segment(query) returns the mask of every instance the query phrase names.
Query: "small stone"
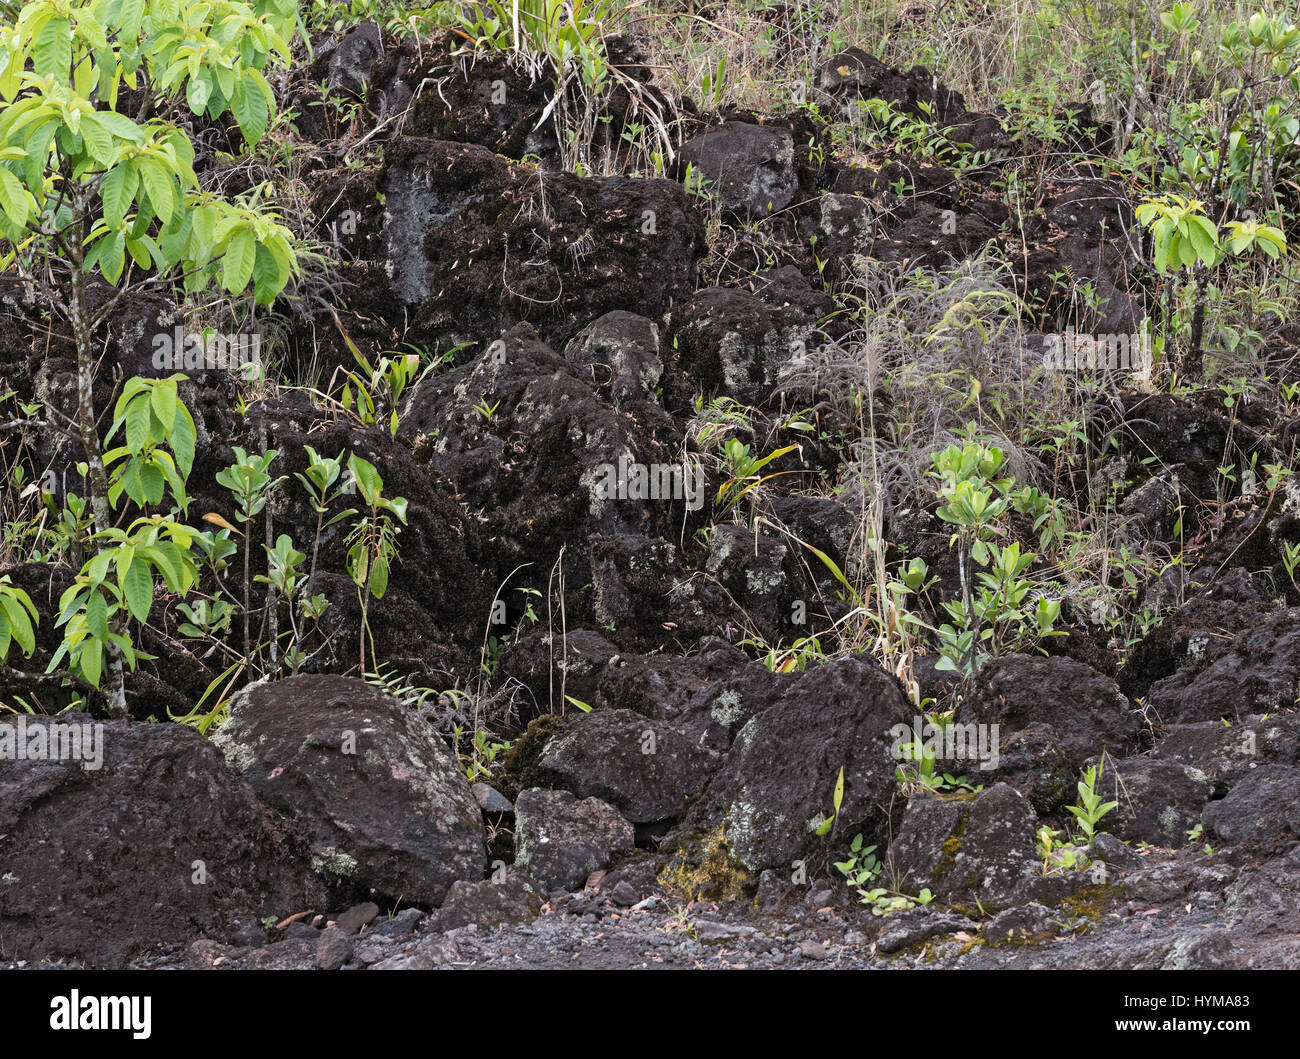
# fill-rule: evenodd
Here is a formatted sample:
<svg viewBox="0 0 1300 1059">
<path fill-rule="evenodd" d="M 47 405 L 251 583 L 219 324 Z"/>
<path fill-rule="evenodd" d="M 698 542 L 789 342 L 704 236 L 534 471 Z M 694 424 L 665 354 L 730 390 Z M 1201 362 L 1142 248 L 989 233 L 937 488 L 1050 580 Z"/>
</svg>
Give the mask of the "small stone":
<svg viewBox="0 0 1300 1059">
<path fill-rule="evenodd" d="M 1145 862 L 1139 854 L 1124 842 L 1108 832 L 1100 832 L 1095 837 L 1088 850 L 1089 859 L 1104 862 L 1111 867 L 1124 869 L 1145 867 Z"/>
<path fill-rule="evenodd" d="M 318 940 L 320 931 L 306 923 L 299 921 L 291 924 L 286 928 L 284 935 L 287 940 L 306 940 L 314 943 Z"/>
<path fill-rule="evenodd" d="M 355 958 L 361 965 L 366 966 L 379 962 L 388 956 L 391 943 L 384 943 L 380 939 L 363 941 L 356 946 Z M 368 933 L 367 938 L 372 937 Z"/>
<path fill-rule="evenodd" d="M 1024 906 L 1005 910 L 985 924 L 985 938 L 991 944 L 1017 939 L 1025 940 L 1044 937 L 1054 933 L 1056 925 L 1048 908 L 1038 903 L 1031 903 Z"/>
<path fill-rule="evenodd" d="M 622 880 L 615 885 L 610 895 L 610 900 L 618 907 L 629 908 L 637 905 L 639 900 L 638 894 L 633 886 L 627 880 Z"/>
<path fill-rule="evenodd" d="M 340 915 L 336 922 L 336 926 L 346 934 L 352 935 L 357 933 L 365 926 L 374 920 L 379 914 L 378 905 L 372 902 L 366 902 L 352 907 Z"/>
<path fill-rule="evenodd" d="M 753 935 L 757 932 L 751 927 L 700 919 L 696 919 L 694 923 L 695 933 L 700 942 L 707 943 L 715 943 Z"/>
<path fill-rule="evenodd" d="M 827 953 L 823 945 L 819 942 L 815 940 L 806 940 L 800 943 L 800 952 L 803 957 L 808 959 L 821 961 L 827 959 Z"/>
<path fill-rule="evenodd" d="M 960 914 L 939 912 L 928 905 L 890 914 L 876 939 L 876 946 L 880 953 L 891 954 L 909 946 L 936 936 L 971 929 L 975 926 L 970 919 Z"/>
<path fill-rule="evenodd" d="M 486 783 L 480 782 L 471 785 L 471 790 L 483 813 L 491 815 L 507 814 L 514 815 L 514 806 L 505 796 Z"/>
<path fill-rule="evenodd" d="M 246 923 L 237 930 L 233 936 L 233 943 L 238 946 L 254 948 L 267 944 L 267 935 L 260 927 L 252 923 Z"/>
<path fill-rule="evenodd" d="M 372 925 L 368 933 L 372 935 L 394 937 L 413 932 L 425 917 L 425 913 L 416 908 L 409 908 L 401 911 L 391 918 L 378 921 Z"/>
<path fill-rule="evenodd" d="M 348 935 L 337 927 L 327 927 L 321 934 L 317 944 L 316 957 L 316 964 L 319 969 L 330 971 L 339 969 L 352 956 L 352 944 Z"/>
<path fill-rule="evenodd" d="M 428 938 L 403 954 L 394 956 L 370 966 L 372 970 L 427 970 L 446 965 L 457 958 L 457 948 L 454 938 L 445 935 Z"/>
</svg>

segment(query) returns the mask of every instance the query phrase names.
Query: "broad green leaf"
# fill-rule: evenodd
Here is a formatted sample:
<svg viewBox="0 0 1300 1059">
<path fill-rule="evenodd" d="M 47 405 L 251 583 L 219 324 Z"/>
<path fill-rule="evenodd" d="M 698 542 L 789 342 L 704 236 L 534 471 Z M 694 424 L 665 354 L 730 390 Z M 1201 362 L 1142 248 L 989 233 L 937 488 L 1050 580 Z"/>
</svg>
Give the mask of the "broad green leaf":
<svg viewBox="0 0 1300 1059">
<path fill-rule="evenodd" d="M 150 401 L 139 397 L 128 405 L 125 416 L 125 438 L 128 449 L 134 453 L 139 453 L 150 440 Z"/>
<path fill-rule="evenodd" d="M 148 504 L 157 504 L 162 501 L 166 480 L 164 471 L 157 463 L 150 461 L 143 464 L 140 469 L 139 476 L 141 493 Z"/>
<path fill-rule="evenodd" d="M 223 258 L 223 283 L 226 290 L 232 293 L 241 293 L 247 286 L 251 276 L 256 256 L 256 243 L 252 231 L 246 227 L 236 232 L 231 238 Z"/>
<path fill-rule="evenodd" d="M 259 304 L 270 304 L 284 285 L 281 268 L 272 251 L 266 245 L 257 245 L 253 275 L 255 295 Z"/>
<path fill-rule="evenodd" d="M 112 136 L 95 114 L 84 114 L 81 119 L 80 129 L 87 151 L 95 161 L 107 167 L 113 156 Z"/>
<path fill-rule="evenodd" d="M 108 611 L 106 599 L 98 592 L 91 592 L 88 597 L 86 603 L 86 622 L 91 636 L 100 640 L 107 640 L 109 635 Z"/>
<path fill-rule="evenodd" d="M 18 178 L 6 168 L 0 166 L 0 208 L 9 219 L 18 225 L 26 225 L 30 215 L 30 202 L 26 192 Z"/>
<path fill-rule="evenodd" d="M 113 226 L 120 224 L 133 201 L 139 184 L 139 176 L 130 162 L 122 162 L 110 169 L 105 175 L 101 184 L 100 194 L 106 220 Z"/>
<path fill-rule="evenodd" d="M 137 163 L 139 174 L 154 211 L 158 218 L 165 224 L 171 219 L 175 205 L 175 188 L 173 178 L 158 160 L 153 158 L 140 158 Z"/>
<path fill-rule="evenodd" d="M 389 579 L 389 565 L 388 560 L 381 556 L 377 556 L 374 561 L 370 579 L 370 591 L 376 599 L 382 598 L 387 590 Z"/>
<path fill-rule="evenodd" d="M 121 0 L 121 6 L 118 13 L 122 30 L 122 40 L 131 41 L 139 36 L 142 18 L 146 10 L 146 0 Z"/>
<path fill-rule="evenodd" d="M 231 99 L 231 107 L 246 142 L 251 145 L 256 143 L 264 133 L 269 117 L 260 89 L 246 76 L 234 93 Z"/>
<path fill-rule="evenodd" d="M 211 93 L 204 74 L 200 73 L 198 77 L 191 78 L 187 85 L 186 96 L 188 105 L 194 114 L 201 115 L 206 109 Z"/>
<path fill-rule="evenodd" d="M 129 612 L 141 623 L 147 622 L 153 599 L 153 584 L 151 572 L 146 559 L 134 555 L 124 577 L 118 577 Z"/>
<path fill-rule="evenodd" d="M 31 53 L 34 70 L 39 77 L 51 76 L 59 83 L 66 84 L 70 78 L 71 68 L 71 24 L 67 18 L 52 18 L 43 25 L 36 37 Z"/>
<path fill-rule="evenodd" d="M 102 669 L 102 646 L 99 640 L 89 639 L 83 646 L 77 660 L 85 680 L 94 687 L 99 688 Z"/>
<path fill-rule="evenodd" d="M 191 414 L 182 404 L 178 404 L 178 414 L 174 416 L 169 437 L 169 443 L 175 456 L 177 465 L 185 476 L 189 475 L 194 459 L 196 443 L 196 429 Z"/>
<path fill-rule="evenodd" d="M 178 403 L 177 394 L 174 386 L 163 383 L 153 387 L 150 397 L 150 401 L 152 409 L 164 430 L 170 432 L 176 416 Z"/>
</svg>

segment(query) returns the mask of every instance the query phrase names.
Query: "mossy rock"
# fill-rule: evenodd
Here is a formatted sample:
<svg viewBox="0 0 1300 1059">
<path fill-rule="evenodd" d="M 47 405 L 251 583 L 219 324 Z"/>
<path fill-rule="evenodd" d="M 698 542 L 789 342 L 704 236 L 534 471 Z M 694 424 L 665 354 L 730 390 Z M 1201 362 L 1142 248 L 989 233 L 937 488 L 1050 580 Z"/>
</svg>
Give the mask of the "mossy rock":
<svg viewBox="0 0 1300 1059">
<path fill-rule="evenodd" d="M 499 771 L 494 774 L 493 782 L 503 794 L 513 802 L 517 797 L 520 791 L 535 787 L 545 787 L 546 783 L 539 781 L 538 764 L 548 742 L 567 727 L 572 719 L 555 714 L 544 714 L 531 722 L 526 729 L 513 743 L 511 748 L 504 757 Z"/>
<path fill-rule="evenodd" d="M 735 858 L 723 831 L 720 827 L 709 833 L 685 837 L 681 842 L 678 851 L 659 874 L 657 882 L 669 892 L 689 899 L 730 900 L 745 901 L 757 891 L 758 879 Z"/>
</svg>

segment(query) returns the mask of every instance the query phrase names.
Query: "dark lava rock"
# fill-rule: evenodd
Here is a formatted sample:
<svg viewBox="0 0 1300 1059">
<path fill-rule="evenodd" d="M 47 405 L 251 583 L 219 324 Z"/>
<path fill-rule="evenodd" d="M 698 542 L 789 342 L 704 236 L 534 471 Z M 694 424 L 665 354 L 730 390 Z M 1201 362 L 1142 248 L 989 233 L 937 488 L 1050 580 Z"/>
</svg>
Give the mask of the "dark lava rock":
<svg viewBox="0 0 1300 1059">
<path fill-rule="evenodd" d="M 367 902 L 353 906 L 337 917 L 335 925 L 346 934 L 350 935 L 358 933 L 361 929 L 371 923 L 379 914 L 379 906 L 372 902 Z"/>
<path fill-rule="evenodd" d="M 1148 694 L 1148 705 L 1164 723 L 1206 721 L 1225 717 L 1235 720 L 1294 706 L 1300 693 L 1300 608 L 1277 613 L 1236 633 L 1226 642 L 1207 635 L 1191 641 L 1186 662 L 1172 675 L 1153 683 Z"/>
<path fill-rule="evenodd" d="M 1123 840 L 1173 848 L 1186 844 L 1188 831 L 1200 821 L 1202 812 L 1212 793 L 1211 784 L 1205 775 L 1193 767 L 1147 758 L 1108 761 L 1095 787 L 1105 800 L 1118 802 L 1117 806 L 1100 825 Z"/>
<path fill-rule="evenodd" d="M 1056 726 L 1041 722 L 1032 722 L 1022 731 L 999 737 L 998 755 L 995 767 L 985 770 L 983 761 L 977 768 L 966 773 L 971 780 L 989 784 L 1001 781 L 1018 790 L 1029 799 L 1036 812 L 1043 815 L 1053 812 L 1074 799 L 1075 781 Z M 953 763 L 953 767 L 960 768 L 960 763 Z M 950 768 L 945 761 L 943 767 Z"/>
<path fill-rule="evenodd" d="M 971 697 L 957 708 L 957 721 L 1002 725 L 1002 732 L 1021 732 L 1032 722 L 1048 723 L 1056 729 L 1070 769 L 1075 772 L 1084 761 L 1106 749 L 1121 754 L 1131 745 L 1137 728 L 1128 702 L 1115 681 L 1070 658 L 1013 654 L 989 662 L 977 673 Z"/>
<path fill-rule="evenodd" d="M 566 791 L 531 789 L 520 792 L 516 802 L 516 865 L 548 890 L 581 890 L 591 872 L 607 866 L 613 853 L 634 848 L 635 838 L 633 826 L 607 803 L 595 798 L 578 799 Z"/>
<path fill-rule="evenodd" d="M 406 908 L 390 918 L 380 920 L 373 923 L 367 935 L 376 935 L 384 937 L 398 937 L 413 932 L 425 918 L 425 914 L 422 910 L 414 908 Z M 458 882 L 453 884 L 453 889 L 463 883 Z"/>
<path fill-rule="evenodd" d="M 726 675 L 749 666 L 751 661 L 741 650 L 721 639 L 709 637 L 699 644 L 696 652 L 683 657 L 674 657 L 664 653 L 636 656 L 621 655 L 609 661 L 600 681 L 600 701 L 610 708 L 625 708 L 652 718 L 669 719 L 679 716 L 693 697 Z"/>
<path fill-rule="evenodd" d="M 653 398 L 663 372 L 663 364 L 660 358 L 660 332 L 654 322 L 642 316 L 620 310 L 605 314 L 586 327 L 565 346 L 563 357 L 581 371 L 579 375 L 599 393 L 607 392 L 612 403 L 618 407 L 633 399 Z"/>
<path fill-rule="evenodd" d="M 947 88 L 924 67 L 916 66 L 906 72 L 893 69 L 861 48 L 853 47 L 830 58 L 821 72 L 819 80 L 821 88 L 839 100 L 880 98 L 893 103 L 897 108 L 918 115 L 925 113 L 917 104 L 925 103 L 931 119 L 941 124 L 949 124 L 967 115 L 962 94 Z"/>
<path fill-rule="evenodd" d="M 503 671 L 527 687 L 538 701 L 552 706 L 552 712 L 560 708 L 562 701 L 551 703 L 551 698 L 559 699 L 561 686 L 566 694 L 588 703 L 593 702 L 604 667 L 620 653 L 618 648 L 597 632 L 584 629 L 570 629 L 560 636 L 543 627 L 528 632 L 518 637 L 503 653 Z"/>
<path fill-rule="evenodd" d="M 371 965 L 368 970 L 430 970 L 448 965 L 457 959 L 457 948 L 454 938 L 442 934 L 421 941 L 417 946 Z"/>
<path fill-rule="evenodd" d="M 708 182 L 707 191 L 715 195 L 723 208 L 739 214 L 760 218 L 784 209 L 790 204 L 799 188 L 799 177 L 795 164 L 793 136 L 789 129 L 765 127 L 733 120 L 709 130 L 682 145 L 680 159 L 683 169 L 688 165 Z"/>
<path fill-rule="evenodd" d="M 214 738 L 233 767 L 253 784 L 261 798 L 280 812 L 311 842 L 314 867 L 320 878 L 339 893 L 436 905 L 456 879 L 481 878 L 486 856 L 480 809 L 452 753 L 420 716 L 361 680 L 334 676 L 300 676 L 277 682 L 255 684 L 235 696 L 229 718 Z"/>
<path fill-rule="evenodd" d="M 997 784 L 977 794 L 955 797 L 920 794 L 909 799 L 899 833 L 888 849 L 887 870 L 898 874 L 903 893 L 914 894 L 928 887 L 939 903 L 996 911 L 1014 904 L 1025 883 L 1037 874 L 1041 867 L 1034 841 L 1035 814 L 1025 798 L 1006 784 Z"/>
<path fill-rule="evenodd" d="M 913 712 L 895 680 L 873 662 L 851 656 L 796 674 L 758 674 L 747 701 L 718 694 L 707 708 L 718 718 L 719 711 L 734 709 L 749 715 L 705 791 L 687 814 L 683 833 L 709 834 L 720 828 L 733 858 L 750 873 L 778 867 L 788 871 L 792 862 L 809 855 L 825 844 L 814 833 L 819 822 L 830 812 L 839 769 L 844 769 L 845 791 L 839 814 L 839 832 L 849 836 L 861 833 L 868 844 L 884 844 L 888 806 L 894 790 L 895 766 L 890 729 L 911 722 Z"/>
<path fill-rule="evenodd" d="M 446 345 L 467 341 L 489 344 L 522 320 L 533 321 L 546 340 L 559 346 L 603 314 L 619 309 L 655 318 L 694 289 L 696 261 L 703 251 L 703 224 L 682 186 L 666 179 L 584 178 L 568 173 L 544 173 L 517 166 L 483 147 L 405 136 L 389 146 L 380 186 L 386 196 L 383 236 L 385 266 L 395 298 L 412 310 L 408 339 Z"/>
<path fill-rule="evenodd" d="M 471 785 L 471 790 L 483 813 L 489 815 L 513 814 L 513 804 L 502 794 L 488 784 L 480 782 Z"/>
<path fill-rule="evenodd" d="M 1106 831 L 1098 832 L 1086 851 L 1090 860 L 1103 862 L 1113 868 L 1124 870 L 1140 868 L 1146 864 L 1143 858 L 1122 840 Z"/>
<path fill-rule="evenodd" d="M 326 927 L 321 933 L 317 943 L 315 959 L 317 968 L 328 971 L 337 970 L 352 957 L 352 941 L 347 932 L 337 927 Z"/>
<path fill-rule="evenodd" d="M 815 331 L 815 320 L 792 308 L 777 309 L 752 293 L 721 287 L 710 287 L 695 292 L 670 312 L 668 324 L 670 340 L 678 358 L 678 365 L 694 387 L 735 397 L 748 403 L 766 404 L 783 368 L 811 344 Z"/>
<path fill-rule="evenodd" d="M 1268 591 L 1243 571 L 1233 569 L 1216 579 L 1210 586 L 1169 613 L 1132 651 L 1121 673 L 1121 687 L 1131 698 L 1146 697 L 1153 684 L 1176 673 L 1186 665 L 1208 660 L 1207 652 L 1213 657 L 1221 646 L 1229 644 L 1244 630 L 1249 629 L 1277 613 Z M 1161 718 L 1164 724 L 1175 723 L 1176 718 Z"/>
<path fill-rule="evenodd" d="M 1056 929 L 1053 913 L 1043 905 L 1033 902 L 1026 905 L 1004 910 L 984 925 L 984 936 L 991 945 L 1014 940 L 1021 941 L 1040 939 L 1053 935 Z"/>
<path fill-rule="evenodd" d="M 610 804 L 635 825 L 679 817 L 686 800 L 706 784 L 718 754 L 691 742 L 666 723 L 653 721 L 629 710 L 603 710 L 575 716 L 560 734 L 548 741 L 535 769 L 539 782 L 569 791 L 580 798 L 596 797 Z"/>
<path fill-rule="evenodd" d="M 1300 767 L 1269 764 L 1259 767 L 1234 786 L 1223 799 L 1209 803 L 1201 816 L 1206 830 L 1228 843 L 1256 842 L 1300 837 Z"/>
<path fill-rule="evenodd" d="M 1246 719 L 1242 723 L 1226 726 L 1219 720 L 1171 726 L 1153 749 L 1151 756 L 1158 760 L 1166 760 L 1194 767 L 1205 774 L 1211 782 L 1225 791 L 1261 765 L 1272 762 L 1287 765 L 1300 765 L 1300 713 L 1290 712 Z"/>
<path fill-rule="evenodd" d="M 610 900 L 617 906 L 626 908 L 637 904 L 640 898 L 635 888 L 626 880 L 620 880 L 613 888 L 610 894 Z"/>
<path fill-rule="evenodd" d="M 71 711 L 56 718 L 25 717 L 25 733 L 17 733 L 17 719 L 5 722 L 28 747 L 38 729 L 46 740 L 51 732 L 88 733 L 83 760 L 0 759 L 0 960 L 80 960 L 98 968 L 120 968 L 155 946 L 185 943 L 201 930 L 215 938 L 232 937 L 249 920 L 315 904 L 324 898 L 308 868 L 248 783 L 232 774 L 216 749 L 193 728 L 175 724 L 111 723 L 100 725 L 100 767 L 94 769 L 96 743 L 91 718 Z"/>
<path fill-rule="evenodd" d="M 928 906 L 923 906 L 889 914 L 876 940 L 877 951 L 886 954 L 891 954 L 933 937 L 951 934 L 965 930 L 975 930 L 977 926 L 974 921 L 957 912 L 948 912 Z"/>
<path fill-rule="evenodd" d="M 506 870 L 499 881 L 495 878 L 476 882 L 458 881 L 452 885 L 441 907 L 429 917 L 429 929 L 444 932 L 473 923 L 482 928 L 526 922 L 538 915 L 542 904 L 539 896 L 527 882 L 516 873 Z"/>
</svg>

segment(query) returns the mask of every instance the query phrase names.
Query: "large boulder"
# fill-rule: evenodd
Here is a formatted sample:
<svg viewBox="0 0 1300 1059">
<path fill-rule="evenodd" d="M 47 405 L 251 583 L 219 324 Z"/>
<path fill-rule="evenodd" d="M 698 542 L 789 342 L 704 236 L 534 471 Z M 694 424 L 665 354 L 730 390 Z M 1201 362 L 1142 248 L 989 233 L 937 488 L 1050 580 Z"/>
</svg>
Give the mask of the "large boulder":
<svg viewBox="0 0 1300 1059">
<path fill-rule="evenodd" d="M 660 331 L 653 321 L 630 312 L 616 310 L 599 317 L 566 344 L 564 356 L 598 392 L 606 391 L 616 408 L 633 399 L 652 397 L 664 370 L 660 355 Z"/>
<path fill-rule="evenodd" d="M 670 341 L 678 359 L 677 366 L 694 388 L 731 396 L 751 404 L 767 403 L 783 369 L 815 343 L 816 321 L 794 306 L 779 309 L 750 292 L 720 287 L 708 287 L 696 292 L 672 310 L 668 323 Z"/>
<path fill-rule="evenodd" d="M 675 621 L 679 637 L 697 636 L 721 628 L 720 612 L 741 617 L 719 588 L 694 580 L 682 569 L 676 541 L 706 521 L 711 494 L 702 462 L 683 460 L 679 427 L 655 401 L 641 398 L 615 410 L 524 322 L 468 364 L 448 373 L 431 375 L 410 395 L 400 433 L 477 515 L 480 535 L 493 543 L 485 557 L 495 564 L 496 584 L 509 578 L 512 591 L 502 594 L 512 627 L 523 617 L 523 599 L 515 588 L 550 592 L 551 571 L 563 546 L 565 579 L 573 588 L 566 603 L 569 626 L 616 626 L 618 645 L 624 649 L 643 636 L 652 650 L 663 644 L 665 621 Z"/>
<path fill-rule="evenodd" d="M 612 657 L 602 673 L 599 689 L 599 701 L 607 707 L 629 709 L 647 717 L 664 719 L 680 715 L 692 698 L 726 674 L 749 665 L 748 657 L 732 644 L 713 636 L 700 642 L 695 652 L 684 657 L 674 657 L 665 653 Z"/>
<path fill-rule="evenodd" d="M 574 717 L 561 732 L 548 741 L 538 761 L 536 775 L 551 786 L 563 788 L 580 797 L 597 797 L 609 803 L 635 824 L 648 824 L 681 816 L 687 800 L 706 783 L 718 755 L 685 738 L 672 727 L 629 710 L 603 710 Z"/>
<path fill-rule="evenodd" d="M 733 120 L 709 130 L 683 144 L 680 155 L 680 164 L 708 182 L 706 186 L 724 208 L 738 214 L 760 218 L 789 207 L 799 188 L 799 175 L 796 167 L 793 135 L 788 128 L 771 128 Z"/>
<path fill-rule="evenodd" d="M 311 843 L 313 866 L 320 878 L 342 897 L 438 905 L 455 880 L 481 880 L 487 859 L 480 809 L 453 754 L 424 718 L 363 681 L 337 676 L 300 676 L 247 687 L 232 700 L 229 719 L 213 737 L 232 766 Z"/>
<path fill-rule="evenodd" d="M 825 848 L 825 841 L 815 834 L 819 823 L 832 812 L 832 799 L 841 767 L 846 781 L 837 827 L 843 835 L 863 834 L 865 843 L 884 845 L 895 780 L 893 727 L 912 723 L 914 711 L 895 680 L 872 661 L 851 656 L 795 674 L 771 674 L 754 686 L 748 702 L 737 695 L 712 704 L 711 711 L 733 708 L 748 715 L 707 788 L 685 818 L 684 833 L 712 834 L 719 828 L 733 858 L 751 874 L 769 868 L 789 870 L 792 863 Z"/>
<path fill-rule="evenodd" d="M 1300 608 L 1277 612 L 1246 628 L 1233 630 L 1230 640 L 1220 640 L 1208 635 L 1190 642 L 1188 658 L 1176 673 L 1155 682 L 1148 693 L 1148 705 L 1164 723 L 1208 721 L 1226 718 L 1235 721 L 1293 706 L 1300 695 Z"/>
<path fill-rule="evenodd" d="M 1074 799 L 1075 791 L 1075 776 L 1069 766 L 1055 726 L 1033 721 L 1020 732 L 999 735 L 997 760 L 988 762 L 993 768 L 983 768 L 971 776 L 986 785 L 1002 781 L 1025 795 L 1040 815 L 1052 813 Z"/>
<path fill-rule="evenodd" d="M 889 848 L 887 866 L 905 894 L 915 895 L 927 887 L 940 904 L 994 911 L 1015 905 L 1040 868 L 1034 840 L 1036 817 L 1030 804 L 1020 793 L 1001 782 L 975 795 L 947 796 L 916 794 L 909 800 L 899 833 Z"/>
<path fill-rule="evenodd" d="M 1055 729 L 1070 769 L 1076 771 L 1084 761 L 1106 749 L 1113 754 L 1124 754 L 1136 735 L 1136 724 L 1128 702 L 1115 681 L 1068 657 L 1013 654 L 989 662 L 978 671 L 972 695 L 957 708 L 957 721 L 999 725 L 1004 739 L 1024 729 L 1031 723 L 1049 724 Z"/>
<path fill-rule="evenodd" d="M 529 875 L 548 891 L 581 889 L 592 872 L 607 866 L 615 853 L 635 849 L 635 836 L 633 826 L 608 804 L 596 798 L 579 799 L 568 792 L 533 788 L 521 792 L 516 802 L 515 866 Z"/>
<path fill-rule="evenodd" d="M 1205 774 L 1190 766 L 1148 758 L 1107 761 L 1096 788 L 1105 800 L 1118 802 L 1116 808 L 1104 818 L 1103 827 L 1126 841 L 1143 842 L 1166 847 L 1179 848 L 1187 842 L 1187 834 L 1197 824 L 1213 789 Z"/>
<path fill-rule="evenodd" d="M 1289 712 L 1249 718 L 1239 724 L 1228 726 L 1217 720 L 1170 726 L 1151 752 L 1152 758 L 1195 767 L 1215 785 L 1225 790 L 1263 764 L 1271 762 L 1288 765 L 1300 765 L 1300 713 Z"/>
<path fill-rule="evenodd" d="M 217 750 L 193 728 L 174 724 L 96 723 L 84 714 L 68 712 L 55 718 L 18 716 L 0 724 L 0 864 L 0 961 L 81 961 L 95 968 L 120 968 L 159 949 L 185 945 L 199 934 L 227 941 L 266 915 L 281 916 L 317 904 L 322 895 L 305 862 L 249 785 L 231 772 Z M 68 756 L 72 736 L 84 753 L 79 759 Z M 60 743 L 64 754 L 50 753 Z"/>
<path fill-rule="evenodd" d="M 667 180 L 620 178 L 591 179 L 567 173 L 546 173 L 514 165 L 484 147 L 406 136 L 388 146 L 380 189 L 386 197 L 382 242 L 385 268 L 401 321 L 403 305 L 411 317 L 407 340 L 447 346 L 461 342 L 491 343 L 523 319 L 533 322 L 546 339 L 559 346 L 605 313 L 620 309 L 654 318 L 695 288 L 696 261 L 704 249 L 703 223 L 681 185 Z"/>
<path fill-rule="evenodd" d="M 1254 770 L 1231 789 L 1225 797 L 1208 805 L 1201 816 L 1205 830 L 1228 843 L 1257 842 L 1276 840 L 1291 843 L 1300 837 L 1300 767 L 1269 764 Z"/>
</svg>

